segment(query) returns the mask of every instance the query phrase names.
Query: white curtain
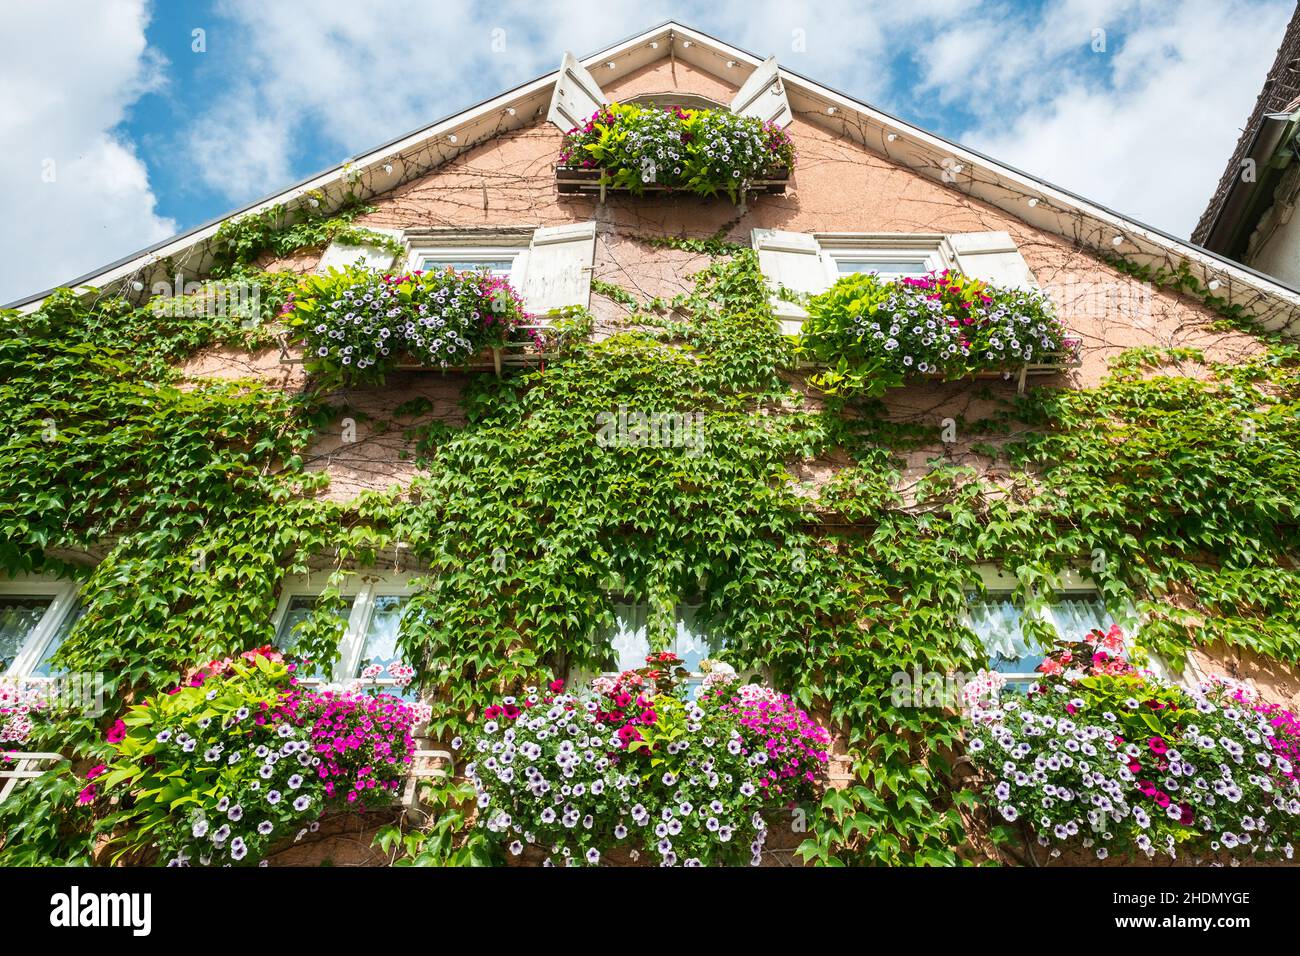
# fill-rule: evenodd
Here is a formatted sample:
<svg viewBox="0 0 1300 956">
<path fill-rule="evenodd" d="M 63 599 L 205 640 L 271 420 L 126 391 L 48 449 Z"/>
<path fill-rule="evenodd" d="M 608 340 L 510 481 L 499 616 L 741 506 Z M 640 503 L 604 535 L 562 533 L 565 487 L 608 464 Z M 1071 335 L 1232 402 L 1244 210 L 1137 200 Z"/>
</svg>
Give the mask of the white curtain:
<svg viewBox="0 0 1300 956">
<path fill-rule="evenodd" d="M 409 598 L 396 595 L 377 595 L 373 601 L 373 607 L 367 627 L 358 672 L 371 664 L 377 664 L 385 667 L 401 660 L 397 645 L 402 616 Z"/>
<path fill-rule="evenodd" d="M 50 660 L 66 639 L 77 622 L 85 614 L 85 607 L 78 603 L 71 612 L 67 614 L 53 637 L 44 649 L 39 663 L 33 670 L 33 675 L 37 677 L 49 677 L 54 676 L 50 664 Z"/>
<path fill-rule="evenodd" d="M 643 603 L 615 603 L 614 610 L 616 620 L 613 632 L 608 638 L 614 654 L 614 670 L 620 672 L 645 667 L 645 658 L 650 652 L 648 637 L 649 606 Z"/>
<path fill-rule="evenodd" d="M 1089 594 L 1073 596 L 1062 596 L 1049 607 L 1049 614 L 1058 634 L 1063 640 L 1076 641 L 1085 639 L 1093 629 L 1099 629 L 1104 632 L 1108 630 L 1113 621 L 1099 595 Z"/>
<path fill-rule="evenodd" d="M 1012 673 L 1027 673 L 1033 671 L 1043 657 L 1038 648 L 1026 638 L 1022 628 L 1022 609 L 1008 597 L 973 598 L 969 605 L 969 625 L 979 638 L 995 669 Z"/>
</svg>

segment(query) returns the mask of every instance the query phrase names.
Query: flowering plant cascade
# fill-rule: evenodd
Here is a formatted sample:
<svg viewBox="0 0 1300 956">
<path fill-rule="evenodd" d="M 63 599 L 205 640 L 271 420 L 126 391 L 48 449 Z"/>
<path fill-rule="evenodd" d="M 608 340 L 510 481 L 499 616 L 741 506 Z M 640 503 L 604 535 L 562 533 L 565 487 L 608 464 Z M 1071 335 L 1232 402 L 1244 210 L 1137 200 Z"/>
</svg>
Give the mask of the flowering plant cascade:
<svg viewBox="0 0 1300 956">
<path fill-rule="evenodd" d="M 1065 348 L 1066 333 L 1046 295 L 1039 291 L 1002 289 L 955 272 L 945 271 L 935 274 L 889 280 L 868 272 L 841 277 L 829 290 L 811 298 L 800 344 L 805 352 L 832 367 L 817 380 L 826 391 L 862 390 L 876 396 L 919 375 L 934 375 L 947 379 L 1039 361 Z"/>
<path fill-rule="evenodd" d="M 1125 656 L 1122 635 L 1114 627 L 1107 633 L 1096 631 L 1084 642 L 1060 645 L 1039 667 L 1045 678 L 1024 698 L 979 701 L 969 710 L 968 747 L 973 762 L 986 773 L 994 812 L 1008 823 L 1023 820 L 1037 831 L 1037 840 L 1056 856 L 1067 843 L 1083 846 L 1104 860 L 1113 852 L 1178 855 L 1179 849 L 1197 854 L 1225 853 L 1262 859 L 1292 857 L 1300 823 L 1300 785 L 1295 778 L 1295 717 L 1216 681 L 1189 693 L 1138 670 Z"/>
<path fill-rule="evenodd" d="M 594 694 L 565 694 L 562 681 L 525 689 L 523 697 L 508 697 L 485 711 L 483 723 L 469 743 L 474 759 L 465 769 L 478 794 L 479 825 L 509 841 L 508 851 L 518 856 L 531 844 L 546 853 L 545 865 L 597 865 L 611 848 L 623 847 L 634 861 L 647 852 L 664 865 L 758 864 L 769 829 L 765 815 L 809 797 L 826 760 L 830 737 L 786 696 L 753 684 L 739 685 L 736 675 L 714 680 L 694 702 L 654 684 L 673 661 L 651 654 L 644 669 L 593 681 Z"/>
<path fill-rule="evenodd" d="M 795 156 L 792 140 L 781 127 L 722 109 L 691 109 L 611 103 L 598 109 L 583 125 L 566 132 L 559 160 L 562 166 L 600 170 L 612 187 L 640 194 L 651 184 L 708 196 L 726 193 L 734 202 L 749 183 L 774 170 L 792 168 Z"/>
<path fill-rule="evenodd" d="M 130 797 L 132 824 L 122 852 L 141 852 L 155 846 L 168 865 L 261 862 L 269 851 L 292 835 L 298 840 L 319 826 L 318 820 L 329 805 L 363 808 L 391 799 L 413 756 L 411 729 L 420 716 L 412 706 L 386 695 L 371 696 L 357 690 L 319 692 L 296 686 L 292 665 L 273 649 L 266 647 L 193 669 L 182 686 L 129 709 L 109 730 L 107 740 L 117 751 L 107 764 L 92 768 L 80 802 L 90 803 L 103 794 L 122 792 Z"/>
<path fill-rule="evenodd" d="M 450 368 L 466 365 L 484 347 L 504 344 L 512 331 L 528 319 L 520 297 L 506 278 L 482 272 L 418 271 L 402 275 L 389 275 L 354 267 L 304 278 L 285 308 L 289 323 L 303 337 L 307 369 L 330 378 L 351 381 L 380 381 L 403 358 L 429 367 Z"/>
</svg>

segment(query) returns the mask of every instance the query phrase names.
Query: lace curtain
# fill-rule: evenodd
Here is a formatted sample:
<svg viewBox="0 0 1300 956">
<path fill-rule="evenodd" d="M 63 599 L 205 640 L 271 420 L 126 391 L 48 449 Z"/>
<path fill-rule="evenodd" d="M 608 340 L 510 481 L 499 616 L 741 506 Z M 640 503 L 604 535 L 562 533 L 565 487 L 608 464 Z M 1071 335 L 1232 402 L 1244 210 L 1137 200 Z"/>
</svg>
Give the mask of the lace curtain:
<svg viewBox="0 0 1300 956">
<path fill-rule="evenodd" d="M 372 610 L 366 632 L 358 671 L 374 663 L 386 667 L 391 663 L 401 662 L 397 644 L 402 616 L 409 598 L 396 595 L 379 595 L 374 598 Z"/>
<path fill-rule="evenodd" d="M 645 665 L 645 658 L 651 651 L 648 638 L 649 604 L 618 603 L 614 605 L 616 624 L 609 641 L 615 655 L 610 669 L 621 671 L 640 668 Z M 701 629 L 696 623 L 696 605 L 678 605 L 676 609 L 676 634 L 672 650 L 684 661 L 684 666 L 688 671 L 697 672 L 701 661 L 717 653 L 723 641 Z"/>
<path fill-rule="evenodd" d="M 1049 609 L 1050 617 L 1060 637 L 1065 640 L 1074 641 L 1085 639 L 1093 629 L 1108 630 L 1113 622 L 1098 595 L 1085 595 L 1073 597 L 1063 597 L 1051 605 Z"/>
<path fill-rule="evenodd" d="M 1022 627 L 1022 609 L 1008 597 L 991 597 L 972 600 L 969 606 L 969 626 L 975 631 L 991 660 L 991 666 L 996 670 L 1009 673 L 1031 673 L 1042 659 L 1042 654 L 1024 635 Z"/>
</svg>

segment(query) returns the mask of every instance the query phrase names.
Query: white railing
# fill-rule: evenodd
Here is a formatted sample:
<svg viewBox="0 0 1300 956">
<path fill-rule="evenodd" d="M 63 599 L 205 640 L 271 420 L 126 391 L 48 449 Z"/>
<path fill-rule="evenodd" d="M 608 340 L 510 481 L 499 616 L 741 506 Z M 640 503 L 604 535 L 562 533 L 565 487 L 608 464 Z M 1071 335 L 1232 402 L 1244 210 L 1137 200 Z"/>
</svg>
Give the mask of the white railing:
<svg viewBox="0 0 1300 956">
<path fill-rule="evenodd" d="M 60 754 L 43 752 L 19 752 L 9 751 L 0 756 L 0 780 L 6 781 L 0 791 L 0 805 L 4 802 L 17 786 L 20 780 L 38 777 L 49 771 L 47 764 L 60 762 L 67 759 Z"/>
<path fill-rule="evenodd" d="M 412 754 L 413 758 L 412 766 L 407 776 L 406 784 L 400 803 L 404 807 L 408 821 L 419 822 L 419 783 L 425 779 L 445 779 L 454 775 L 454 759 L 450 751 L 440 750 L 416 749 Z M 433 761 L 442 761 L 436 767 Z"/>
</svg>

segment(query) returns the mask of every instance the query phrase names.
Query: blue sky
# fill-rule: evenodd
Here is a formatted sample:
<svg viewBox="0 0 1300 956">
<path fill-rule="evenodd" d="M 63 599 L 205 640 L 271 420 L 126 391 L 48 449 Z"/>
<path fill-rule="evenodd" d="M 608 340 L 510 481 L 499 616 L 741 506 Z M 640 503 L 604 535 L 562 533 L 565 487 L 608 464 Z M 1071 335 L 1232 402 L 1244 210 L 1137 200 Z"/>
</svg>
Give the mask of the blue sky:
<svg viewBox="0 0 1300 956">
<path fill-rule="evenodd" d="M 249 202 L 370 147 L 555 68 L 564 49 L 583 55 L 670 18 L 714 34 L 905 118 L 1175 234 L 1187 235 L 1214 187 L 1262 83 L 1294 5 L 1288 0 L 893 0 L 715 0 L 675 3 L 634 0 L 475 3 L 435 0 L 5 0 L 0 14 L 0 213 L 11 227 L 0 233 L 0 303 L 54 285 Z"/>
</svg>

